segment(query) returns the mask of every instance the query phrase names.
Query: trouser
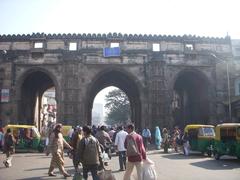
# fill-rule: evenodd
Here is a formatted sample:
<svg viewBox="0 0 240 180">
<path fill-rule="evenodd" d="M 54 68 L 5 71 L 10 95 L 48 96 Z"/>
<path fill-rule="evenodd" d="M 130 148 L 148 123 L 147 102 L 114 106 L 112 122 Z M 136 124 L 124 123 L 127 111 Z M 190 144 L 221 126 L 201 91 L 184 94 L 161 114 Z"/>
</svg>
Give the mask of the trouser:
<svg viewBox="0 0 240 180">
<path fill-rule="evenodd" d="M 64 175 L 69 174 L 65 171 L 64 164 L 63 153 L 59 153 L 59 152 L 57 153 L 52 153 L 52 157 L 48 173 L 51 174 L 49 173 L 53 173 L 54 167 L 56 167 L 57 166 L 62 174 Z"/>
<path fill-rule="evenodd" d="M 75 150 L 72 154 L 72 159 L 74 167 L 77 172 L 78 168 L 79 163 L 77 161 L 77 156 Z"/>
<path fill-rule="evenodd" d="M 183 144 L 184 152 L 184 154 L 188 156 L 189 154 L 189 142 L 187 142 Z"/>
<path fill-rule="evenodd" d="M 120 169 L 122 170 L 126 169 L 126 151 L 120 151 L 118 152 L 119 154 L 119 161 Z"/>
<path fill-rule="evenodd" d="M 148 142 L 148 138 L 147 137 L 143 137 L 143 141 L 145 149 L 147 150 Z"/>
<path fill-rule="evenodd" d="M 7 166 L 10 167 L 12 166 L 12 152 L 10 151 L 6 151 L 6 160 L 4 160 L 4 164 L 7 163 Z M 5 164 L 5 166 L 6 166 L 6 165 Z"/>
<path fill-rule="evenodd" d="M 99 180 L 98 176 L 97 175 L 98 165 L 96 164 L 92 165 L 83 165 L 83 179 L 86 180 L 88 179 L 88 172 L 90 171 L 92 175 L 93 180 Z"/>
<path fill-rule="evenodd" d="M 128 162 L 130 161 L 127 162 L 126 171 L 124 175 L 124 180 L 130 180 L 130 179 L 134 166 L 136 167 L 137 171 L 138 180 L 142 180 L 142 162 Z"/>
<path fill-rule="evenodd" d="M 169 143 L 168 141 L 163 143 L 164 153 L 168 153 Z"/>
</svg>

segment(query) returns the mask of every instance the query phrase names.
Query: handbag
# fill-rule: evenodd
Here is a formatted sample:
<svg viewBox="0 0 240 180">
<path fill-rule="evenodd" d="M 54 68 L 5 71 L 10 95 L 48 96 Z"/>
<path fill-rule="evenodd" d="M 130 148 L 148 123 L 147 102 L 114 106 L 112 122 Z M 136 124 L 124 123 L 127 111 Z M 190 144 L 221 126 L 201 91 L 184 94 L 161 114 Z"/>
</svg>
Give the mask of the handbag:
<svg viewBox="0 0 240 180">
<path fill-rule="evenodd" d="M 83 178 L 81 174 L 82 173 L 76 172 L 73 177 L 73 180 L 83 180 Z"/>
<path fill-rule="evenodd" d="M 99 180 L 116 180 L 115 176 L 114 175 L 111 170 L 102 170 L 98 172 L 98 174 Z"/>
</svg>

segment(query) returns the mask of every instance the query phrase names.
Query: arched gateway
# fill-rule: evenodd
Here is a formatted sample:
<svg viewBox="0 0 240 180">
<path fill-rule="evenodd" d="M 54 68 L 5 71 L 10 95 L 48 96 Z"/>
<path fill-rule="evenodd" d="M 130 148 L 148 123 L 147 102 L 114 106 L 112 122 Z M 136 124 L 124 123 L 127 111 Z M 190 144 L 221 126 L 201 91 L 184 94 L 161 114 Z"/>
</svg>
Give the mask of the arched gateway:
<svg viewBox="0 0 240 180">
<path fill-rule="evenodd" d="M 116 68 L 108 68 L 102 72 L 98 73 L 91 83 L 88 88 L 87 95 L 86 104 L 87 118 L 88 124 L 91 124 L 91 115 L 92 111 L 93 101 L 98 92 L 105 88 L 109 86 L 113 86 L 117 87 L 123 91 L 125 92 L 128 97 L 130 102 L 131 112 L 131 121 L 135 123 L 139 128 L 141 124 L 141 100 L 140 90 L 142 89 L 139 84 L 135 81 L 137 79 L 134 76 L 122 69 Z"/>
<path fill-rule="evenodd" d="M 40 125 L 39 115 L 41 103 L 40 99 L 45 91 L 55 87 L 56 93 L 57 121 L 67 125 L 87 124 L 91 123 L 91 111 L 94 98 L 99 91 L 108 86 L 116 86 L 125 92 L 129 98 L 131 105 L 132 115 L 131 119 L 139 129 L 145 126 L 153 127 L 157 125 L 161 127 L 167 126 L 172 127 L 176 124 L 184 125 L 188 123 L 215 123 L 226 115 L 222 101 L 226 100 L 227 88 L 224 68 L 216 65 L 216 61 L 211 54 L 215 54 L 228 59 L 231 55 L 231 41 L 229 37 L 223 38 L 203 38 L 192 36 L 173 36 L 131 35 L 109 34 L 58 34 L 43 34 L 0 36 L 0 86 L 1 92 L 0 115 L 2 124 L 13 123 L 20 123 Z"/>
</svg>

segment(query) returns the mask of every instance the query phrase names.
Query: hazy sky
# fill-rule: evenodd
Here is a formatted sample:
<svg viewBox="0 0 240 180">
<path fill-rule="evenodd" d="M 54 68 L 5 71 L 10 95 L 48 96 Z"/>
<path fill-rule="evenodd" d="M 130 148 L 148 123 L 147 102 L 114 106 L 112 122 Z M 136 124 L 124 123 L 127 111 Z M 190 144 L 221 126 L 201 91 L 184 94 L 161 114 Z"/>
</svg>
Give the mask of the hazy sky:
<svg viewBox="0 0 240 180">
<path fill-rule="evenodd" d="M 240 5 L 240 0 L 118 0 L 30 0 L 0 0 L 0 16 L 1 20 L 0 27 L 0 34 L 19 34 L 36 32 L 55 33 L 102 33 L 115 32 L 139 34 L 156 34 L 179 35 L 189 34 L 203 36 L 225 37 L 227 33 L 233 38 L 240 38 L 240 24 L 239 19 L 240 15 L 239 11 Z"/>
</svg>

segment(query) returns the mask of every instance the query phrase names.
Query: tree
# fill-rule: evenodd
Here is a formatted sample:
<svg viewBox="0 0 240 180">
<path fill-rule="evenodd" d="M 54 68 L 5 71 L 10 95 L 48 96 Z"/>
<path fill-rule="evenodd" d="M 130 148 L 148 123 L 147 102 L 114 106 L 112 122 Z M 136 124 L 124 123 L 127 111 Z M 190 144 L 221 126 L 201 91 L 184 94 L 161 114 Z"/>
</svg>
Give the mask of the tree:
<svg viewBox="0 0 240 180">
<path fill-rule="evenodd" d="M 110 125 L 122 123 L 127 122 L 130 117 L 130 103 L 127 96 L 123 91 L 119 89 L 115 89 L 115 90 L 110 91 L 105 97 L 106 102 L 105 107 L 108 111 L 106 119 L 106 123 Z"/>
</svg>

